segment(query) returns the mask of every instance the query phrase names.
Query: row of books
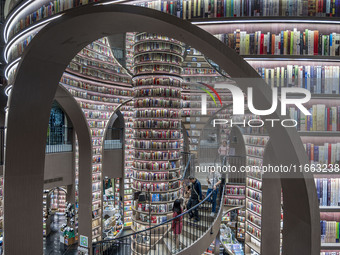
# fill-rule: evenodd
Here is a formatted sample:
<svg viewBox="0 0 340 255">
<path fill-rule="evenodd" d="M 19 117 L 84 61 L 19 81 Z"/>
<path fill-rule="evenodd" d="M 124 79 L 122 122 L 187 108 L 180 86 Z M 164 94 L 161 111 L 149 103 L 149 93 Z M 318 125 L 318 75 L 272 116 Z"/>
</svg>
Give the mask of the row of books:
<svg viewBox="0 0 340 255">
<path fill-rule="evenodd" d="M 261 146 L 265 146 L 267 143 L 269 139 L 269 137 L 257 136 L 252 136 L 246 135 L 245 137 L 244 135 L 245 143 L 249 145 Z"/>
<path fill-rule="evenodd" d="M 256 68 L 257 71 L 267 83 L 269 85 L 273 87 L 297 87 L 304 88 L 308 90 L 314 94 L 339 94 L 340 88 L 340 66 L 312 66 L 286 65 L 288 66 L 274 67 L 268 68 L 264 67 L 260 67 Z"/>
<path fill-rule="evenodd" d="M 215 69 L 207 68 L 183 68 L 182 75 L 219 75 Z"/>
<path fill-rule="evenodd" d="M 320 206 L 340 206 L 340 193 L 339 195 L 340 187 L 340 179 L 338 178 L 315 178 L 315 181 L 319 203 Z"/>
<path fill-rule="evenodd" d="M 264 127 L 252 127 L 248 126 L 243 128 L 245 136 L 246 135 L 255 135 L 256 137 L 257 133 L 259 135 L 267 134 L 267 133 Z"/>
<path fill-rule="evenodd" d="M 142 88 L 136 89 L 134 95 L 137 97 L 145 97 L 149 96 L 162 97 L 181 97 L 181 91 L 178 87 L 177 89 L 173 88 L 161 87 L 157 87 L 159 88 Z"/>
<path fill-rule="evenodd" d="M 139 66 L 135 66 L 134 69 L 134 73 L 137 74 L 141 75 L 142 74 L 152 74 L 156 72 L 163 73 L 168 73 L 172 74 L 179 75 L 181 74 L 182 68 L 178 66 L 170 66 L 165 63 L 163 64 L 154 64 Z"/>
<path fill-rule="evenodd" d="M 80 101 L 78 103 L 82 109 L 86 109 L 98 111 L 106 111 L 110 112 L 114 111 L 115 107 L 115 106 L 110 105 L 106 105 L 99 103 L 93 102 L 95 103 L 91 103 Z"/>
<path fill-rule="evenodd" d="M 340 2 L 333 0 L 318 0 L 314 1 L 308 0 L 293 0 L 289 1 L 281 0 L 247 0 L 243 1 L 239 0 L 193 0 L 159 1 L 153 0 L 155 1 L 149 1 L 137 3 L 137 5 L 158 10 L 178 17 L 183 19 L 202 18 L 230 17 L 265 16 L 311 16 L 340 17 Z"/>
<path fill-rule="evenodd" d="M 180 57 L 179 56 L 167 53 L 147 53 L 149 54 L 144 54 L 136 56 L 134 59 L 134 65 L 136 65 L 149 62 L 162 62 L 170 64 L 175 64 L 179 65 L 181 64 L 183 59 Z"/>
<path fill-rule="evenodd" d="M 247 204 L 247 209 L 249 209 L 249 210 L 261 215 L 262 211 L 262 206 L 256 203 L 254 203 L 250 201 L 248 201 Z"/>
<path fill-rule="evenodd" d="M 173 53 L 180 55 L 182 55 L 183 48 L 181 46 L 174 44 L 170 42 L 162 41 L 163 42 L 157 41 L 149 41 L 151 42 L 139 43 L 141 44 L 136 44 L 134 48 L 135 54 L 140 53 L 146 52 L 148 54 L 153 51 L 159 51 Z"/>
<path fill-rule="evenodd" d="M 89 48 L 85 47 L 77 54 L 84 57 L 86 57 L 91 58 L 97 60 L 110 63 L 117 63 L 116 59 L 111 56 L 100 54 L 96 52 Z"/>
<path fill-rule="evenodd" d="M 84 114 L 86 118 L 95 119 L 106 119 L 106 120 L 110 118 L 111 114 L 108 112 L 95 111 L 91 111 L 83 110 Z"/>
<path fill-rule="evenodd" d="M 332 164 L 339 163 L 340 165 L 340 143 L 325 143 L 322 145 L 318 145 L 311 143 L 305 143 L 304 146 L 310 161 L 313 165 L 317 163 L 322 164 Z M 325 166 L 323 165 L 319 167 L 323 168 Z"/>
<path fill-rule="evenodd" d="M 249 197 L 260 202 L 262 201 L 262 193 L 260 192 L 254 191 L 256 190 L 247 189 L 247 197 Z"/>
<path fill-rule="evenodd" d="M 141 172 L 133 171 L 133 177 L 137 179 L 148 180 L 172 180 L 178 178 L 179 178 L 179 172 L 160 173 L 159 173 Z"/>
<path fill-rule="evenodd" d="M 261 218 L 256 216 L 257 215 L 251 214 L 247 214 L 247 220 L 258 226 L 260 229 L 261 227 Z"/>
<path fill-rule="evenodd" d="M 159 87 L 155 85 L 168 86 L 181 88 L 181 81 L 179 78 L 173 77 L 155 77 L 149 76 L 151 77 L 136 77 L 133 81 L 134 86 L 138 87 L 139 86 L 150 86 L 153 88 L 157 88 Z"/>
<path fill-rule="evenodd" d="M 181 117 L 180 112 L 179 110 L 171 110 L 163 109 L 159 109 L 157 110 L 139 110 L 135 111 L 135 113 L 134 117 L 137 118 L 141 118 L 139 117 L 145 118 L 143 117 L 166 118 L 179 118 Z"/>
<path fill-rule="evenodd" d="M 297 123 L 297 129 L 301 131 L 340 131 L 340 106 L 327 107 L 322 104 L 318 104 L 312 106 L 308 111 L 312 114 L 306 116 L 294 107 L 289 107 L 288 110 L 290 118 L 295 120 Z"/>
<path fill-rule="evenodd" d="M 12 36 L 21 30 L 33 23 L 53 15 L 71 8 L 77 7 L 83 5 L 94 2 L 96 2 L 99 0 L 54 0 L 45 5 L 42 6 L 36 10 L 32 13 L 23 18 L 18 22 L 16 24 L 14 28 L 10 33 L 10 36 Z"/>
<path fill-rule="evenodd" d="M 321 243 L 339 243 L 340 241 L 340 223 L 336 221 L 330 221 L 322 220 L 320 221 L 321 231 Z"/>
<path fill-rule="evenodd" d="M 134 141 L 134 148 L 139 149 L 179 149 L 180 147 L 180 143 L 177 141 L 157 141 L 159 142 L 144 140 L 137 140 L 139 141 Z"/>
<path fill-rule="evenodd" d="M 260 190 L 262 189 L 262 181 L 254 180 L 256 179 L 247 178 L 247 186 L 255 189 Z"/>
<path fill-rule="evenodd" d="M 91 92 L 77 91 L 79 90 L 68 88 L 69 93 L 76 97 L 89 100 L 97 101 L 109 103 L 115 103 L 117 104 L 125 101 L 127 99 L 121 98 L 119 98 L 115 96 L 111 97 L 99 96 L 95 95 L 91 95 Z"/>
<path fill-rule="evenodd" d="M 150 130 L 134 130 L 134 137 L 138 139 L 180 139 L 181 137 L 181 132 L 177 131 L 169 130 L 164 131 Z"/>
<path fill-rule="evenodd" d="M 273 34 L 275 33 L 257 31 L 253 33 L 248 33 L 239 29 L 236 30 L 232 33 L 215 35 L 216 37 L 233 49 L 241 55 L 311 55 L 334 56 L 339 56 L 340 52 L 339 50 L 340 42 L 340 34 L 335 33 L 325 34 L 322 33 L 317 30 L 311 30 L 307 29 L 304 31 L 299 31 L 295 28 L 292 30 L 286 30 L 282 31 L 278 34 Z"/>
<path fill-rule="evenodd" d="M 228 205 L 236 206 L 245 205 L 245 199 L 234 199 L 226 197 L 224 202 L 226 202 L 223 204 Z"/>
<path fill-rule="evenodd" d="M 92 127 L 105 128 L 107 121 L 96 121 L 88 120 L 88 123 L 90 127 Z"/>
<path fill-rule="evenodd" d="M 134 181 L 133 183 L 133 187 L 138 190 L 145 190 L 153 192 L 153 191 L 157 192 L 158 191 L 170 191 L 179 187 L 179 181 L 174 182 L 170 183 L 145 183 L 147 182 Z"/>
<path fill-rule="evenodd" d="M 100 163 L 101 161 L 101 155 L 93 155 L 92 159 L 92 163 Z M 94 181 L 99 181 L 97 180 L 91 180 Z M 95 175 L 96 177 L 99 175 Z"/>
<path fill-rule="evenodd" d="M 86 48 L 87 48 L 94 51 L 98 54 L 103 54 L 101 55 L 112 57 L 113 55 L 107 41 L 106 42 L 104 46 L 104 43 L 98 43 L 98 39 L 97 41 L 95 41 L 86 46 Z"/>
<path fill-rule="evenodd" d="M 255 166 L 262 167 L 263 163 L 263 159 L 251 157 L 247 156 L 246 160 L 246 164 L 249 166 Z"/>
<path fill-rule="evenodd" d="M 83 74 L 81 75 L 91 76 L 105 81 L 118 82 L 130 84 L 130 80 L 128 76 L 124 77 L 119 76 L 115 74 L 108 73 L 101 70 L 98 70 L 94 68 L 90 68 L 82 65 L 75 64 L 74 62 L 70 62 L 70 64 L 68 66 L 68 70 L 70 70 L 76 73 Z M 144 68 L 144 67 L 145 66 L 141 67 Z"/>
<path fill-rule="evenodd" d="M 248 174 L 248 177 L 253 178 L 260 179 L 260 180 L 262 179 L 262 175 L 261 171 L 250 171 L 246 174 Z"/>
<path fill-rule="evenodd" d="M 148 223 L 159 224 L 167 221 L 167 216 L 151 216 L 151 220 L 149 216 L 150 215 L 139 214 L 139 218 L 135 218 L 140 221 Z"/>
<path fill-rule="evenodd" d="M 264 148 L 259 147 L 247 146 L 246 147 L 246 152 L 248 156 L 252 156 L 263 157 L 264 155 Z"/>
<path fill-rule="evenodd" d="M 133 162 L 133 166 L 135 169 L 142 170 L 150 170 L 154 171 L 161 170 L 168 170 L 175 169 L 180 167 L 180 162 L 176 161 L 162 162 L 135 162 L 137 161 Z"/>
<path fill-rule="evenodd" d="M 261 230 L 253 225 L 247 224 L 246 227 L 246 231 L 259 239 L 261 239 Z"/>
<path fill-rule="evenodd" d="M 166 41 L 174 43 L 181 44 L 181 42 L 180 42 L 175 39 L 167 37 L 168 36 L 161 35 L 154 33 L 143 32 L 143 33 L 136 34 L 135 39 L 136 43 L 143 41 L 153 40 L 157 40 Z"/>
<path fill-rule="evenodd" d="M 85 58 L 80 55 L 76 55 L 72 60 L 74 63 L 91 67 L 99 69 L 102 69 L 106 71 L 113 72 L 113 73 L 123 75 L 123 74 L 127 75 L 126 71 L 119 66 L 118 64 L 114 65 L 115 62 L 105 62 L 89 59 L 85 57 Z"/>
<path fill-rule="evenodd" d="M 174 128 L 178 129 L 181 128 L 181 122 L 177 120 L 146 120 L 142 121 L 138 120 L 135 120 L 134 123 L 134 128 L 164 128 L 162 129 L 170 128 Z"/>
<path fill-rule="evenodd" d="M 227 186 L 226 189 L 226 195 L 245 195 L 245 187 L 233 187 Z"/>
<path fill-rule="evenodd" d="M 179 99 L 175 100 L 159 99 L 155 98 L 151 98 L 149 99 L 138 99 L 134 101 L 134 106 L 135 108 L 146 107 L 154 107 L 165 108 L 163 107 L 170 108 L 181 108 L 182 106 L 181 100 Z"/>
<path fill-rule="evenodd" d="M 178 151 L 163 151 L 149 152 L 139 151 L 135 151 L 134 155 L 135 159 L 146 160 L 175 160 L 180 159 L 181 155 Z"/>
</svg>

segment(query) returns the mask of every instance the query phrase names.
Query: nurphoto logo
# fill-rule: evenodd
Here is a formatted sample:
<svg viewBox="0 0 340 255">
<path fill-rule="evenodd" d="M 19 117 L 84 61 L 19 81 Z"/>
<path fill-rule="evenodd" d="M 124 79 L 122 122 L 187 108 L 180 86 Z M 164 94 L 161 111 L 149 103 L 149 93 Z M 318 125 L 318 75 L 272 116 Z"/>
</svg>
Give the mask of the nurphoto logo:
<svg viewBox="0 0 340 255">
<path fill-rule="evenodd" d="M 302 105 L 311 99 L 311 94 L 309 90 L 303 88 L 291 87 L 283 87 L 281 90 L 281 115 L 286 116 L 287 112 L 286 105 L 294 105 L 306 116 L 312 114 Z M 278 119 L 249 119 L 246 124 L 246 120 L 237 123 L 231 119 L 213 119 L 213 126 L 219 125 L 230 124 L 231 126 L 234 124 L 242 124 L 254 127 L 260 127 L 264 125 L 265 121 L 270 122 L 273 128 L 275 122 L 281 122 L 281 125 L 285 127 L 293 127 L 297 126 L 297 121 L 293 119 L 286 119 L 282 120 Z M 214 88 L 223 88 L 228 90 L 232 93 L 233 106 L 232 104 L 233 115 L 245 115 L 245 97 L 241 89 L 235 85 L 225 84 L 217 84 Z M 277 108 L 279 99 L 278 96 L 278 89 L 274 87 L 272 90 L 272 104 L 269 109 L 263 110 L 256 109 L 253 103 L 253 88 L 248 86 L 247 92 L 248 108 L 251 113 L 260 116 L 267 116 L 275 112 Z M 207 115 L 207 95 L 209 95 L 213 100 L 217 107 L 217 103 L 213 95 L 206 88 L 199 88 L 207 93 L 201 95 L 201 111 L 202 115 Z M 203 83 L 200 83 L 212 90 L 219 100 L 222 107 L 222 101 L 218 93 L 213 87 Z M 298 94 L 302 96 L 301 98 L 287 98 L 290 93 Z"/>
</svg>

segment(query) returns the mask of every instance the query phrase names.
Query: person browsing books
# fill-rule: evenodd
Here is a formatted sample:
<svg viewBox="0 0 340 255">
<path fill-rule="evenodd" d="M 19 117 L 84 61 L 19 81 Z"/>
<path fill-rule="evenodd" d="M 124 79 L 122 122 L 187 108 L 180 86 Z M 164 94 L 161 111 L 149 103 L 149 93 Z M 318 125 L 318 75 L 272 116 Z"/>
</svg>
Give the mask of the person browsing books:
<svg viewBox="0 0 340 255">
<path fill-rule="evenodd" d="M 219 147 L 218 151 L 219 157 L 220 155 L 221 164 L 222 166 L 225 165 L 226 161 L 225 163 L 225 159 L 229 152 L 229 148 L 226 141 L 223 141 L 222 145 Z"/>
<path fill-rule="evenodd" d="M 219 186 L 221 183 L 222 182 L 221 175 L 220 173 L 216 171 L 212 171 L 210 167 L 209 169 L 209 173 L 207 177 L 208 186 L 207 195 L 208 196 L 211 192 L 212 194 L 208 201 L 210 201 L 212 204 L 212 211 L 210 215 L 212 217 L 214 217 L 216 212 L 216 203 Z"/>
<path fill-rule="evenodd" d="M 180 251 L 179 239 L 179 235 L 181 234 L 183 226 L 183 220 L 182 222 L 183 216 L 180 216 L 172 221 L 172 229 L 174 236 L 176 246 L 172 253 L 176 253 Z M 181 201 L 178 199 L 177 198 L 174 202 L 173 209 L 173 219 L 181 214 L 182 214 Z"/>
<path fill-rule="evenodd" d="M 191 183 L 191 195 L 188 202 L 187 207 L 188 210 L 196 205 L 202 200 L 202 196 L 201 183 L 195 177 L 191 176 L 188 177 L 190 178 L 188 178 Z M 190 219 L 193 218 L 195 222 L 198 222 L 200 219 L 198 215 L 198 210 L 197 208 L 190 212 L 189 213 Z"/>
</svg>

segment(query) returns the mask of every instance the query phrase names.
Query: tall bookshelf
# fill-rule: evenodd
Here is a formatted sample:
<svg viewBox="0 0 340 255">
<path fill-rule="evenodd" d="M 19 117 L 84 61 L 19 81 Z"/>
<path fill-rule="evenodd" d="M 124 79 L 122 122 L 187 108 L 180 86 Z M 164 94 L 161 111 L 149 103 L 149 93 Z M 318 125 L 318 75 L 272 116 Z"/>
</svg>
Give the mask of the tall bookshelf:
<svg viewBox="0 0 340 255">
<path fill-rule="evenodd" d="M 172 217 L 173 202 L 179 197 L 181 185 L 180 179 L 181 161 L 181 108 L 182 104 L 181 95 L 182 71 L 181 64 L 183 60 L 183 48 L 181 43 L 173 39 L 160 35 L 148 33 L 137 33 L 134 47 L 134 76 L 133 80 L 134 92 L 134 133 L 133 184 L 132 189 L 136 192 L 142 192 L 144 198 L 140 195 L 133 203 L 133 230 L 137 231 L 163 222 Z M 133 252 L 137 253 L 144 252 L 163 234 L 159 232 L 159 236 L 152 240 L 134 239 Z"/>
</svg>

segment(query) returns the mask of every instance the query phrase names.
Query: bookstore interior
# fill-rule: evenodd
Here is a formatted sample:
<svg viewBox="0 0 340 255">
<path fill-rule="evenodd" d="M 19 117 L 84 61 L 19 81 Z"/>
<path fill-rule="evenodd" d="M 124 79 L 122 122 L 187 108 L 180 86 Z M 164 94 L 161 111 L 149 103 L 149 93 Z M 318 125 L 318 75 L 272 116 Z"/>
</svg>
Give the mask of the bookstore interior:
<svg viewBox="0 0 340 255">
<path fill-rule="evenodd" d="M 285 255 L 340 255 L 340 0 L 52 0 L 2 0 L 1 5 L 2 54 L 1 58 L 0 165 L 0 255 L 39 254 L 118 254 L 151 255 L 174 254 Z"/>
</svg>

